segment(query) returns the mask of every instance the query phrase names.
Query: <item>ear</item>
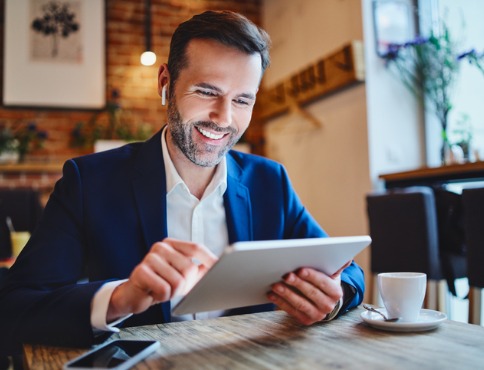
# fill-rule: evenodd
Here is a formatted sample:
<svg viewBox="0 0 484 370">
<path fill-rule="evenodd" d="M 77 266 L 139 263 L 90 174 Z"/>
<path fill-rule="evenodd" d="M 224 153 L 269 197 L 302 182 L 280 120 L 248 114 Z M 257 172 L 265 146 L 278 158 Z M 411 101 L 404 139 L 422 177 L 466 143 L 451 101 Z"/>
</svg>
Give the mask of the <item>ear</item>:
<svg viewBox="0 0 484 370">
<path fill-rule="evenodd" d="M 168 86 L 170 80 L 170 76 L 167 65 L 165 62 L 164 64 L 160 65 L 158 73 L 158 92 L 160 96 L 161 98 L 162 96 L 162 91 L 164 86 Z M 165 90 L 166 92 L 166 87 Z"/>
</svg>

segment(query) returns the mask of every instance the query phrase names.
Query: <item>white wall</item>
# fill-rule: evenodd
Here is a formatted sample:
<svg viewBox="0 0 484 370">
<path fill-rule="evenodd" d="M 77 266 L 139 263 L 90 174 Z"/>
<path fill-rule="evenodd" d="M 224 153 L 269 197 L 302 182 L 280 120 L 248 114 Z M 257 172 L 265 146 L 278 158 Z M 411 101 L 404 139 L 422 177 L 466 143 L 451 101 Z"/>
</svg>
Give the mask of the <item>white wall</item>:
<svg viewBox="0 0 484 370">
<path fill-rule="evenodd" d="M 263 25 L 273 39 L 272 64 L 264 78 L 265 86 L 270 87 L 352 40 L 365 40 L 366 83 L 351 87 L 314 102 L 304 108 L 324 124 L 322 128 L 316 127 L 296 113 L 288 114 L 270 121 L 266 127 L 267 152 L 269 156 L 283 163 L 287 169 L 297 192 L 310 211 L 331 236 L 368 234 L 365 195 L 378 186 L 378 174 L 419 167 L 423 162 L 422 125 L 419 111 L 415 101 L 400 84 L 385 68 L 382 61 L 377 58 L 374 48 L 371 0 L 265 0 L 263 8 Z M 370 282 L 369 249 L 357 256 L 356 260 L 365 271 L 369 288 Z M 368 287 L 365 300 L 370 300 L 371 291 Z"/>
<path fill-rule="evenodd" d="M 371 0 L 361 0 L 363 11 L 364 38 L 365 42 L 366 88 L 368 119 L 368 136 L 370 160 L 370 174 L 375 188 L 383 186 L 378 182 L 378 175 L 412 169 L 422 166 L 425 162 L 424 131 L 423 109 L 415 98 L 403 85 L 398 78 L 385 67 L 384 61 L 376 53 L 375 46 L 374 27 Z M 412 0 L 404 0 L 410 5 Z"/>
<path fill-rule="evenodd" d="M 328 233 L 333 236 L 367 234 L 367 226 L 364 196 L 371 188 L 369 172 L 365 85 L 360 84 L 310 104 L 304 108 L 323 123 L 323 128 L 318 128 L 296 114 L 289 114 L 273 120 L 266 126 L 267 154 L 271 157 L 283 163 L 288 171 L 296 190 L 307 207 Z M 272 65 L 266 73 L 264 84 L 272 86 L 352 40 L 362 40 L 362 21 L 360 0 L 264 0 L 263 26 L 273 38 Z M 357 256 L 357 262 L 368 272 L 368 250 Z"/>
<path fill-rule="evenodd" d="M 284 163 L 297 191 L 310 211 L 331 236 L 368 234 L 365 194 L 382 186 L 377 175 L 420 167 L 427 163 L 438 165 L 440 143 L 437 135 L 425 138 L 424 113 L 416 100 L 386 68 L 375 52 L 372 8 L 370 0 L 263 0 L 263 25 L 273 39 L 272 64 L 265 76 L 264 85 L 272 86 L 351 40 L 365 40 L 366 82 L 321 99 L 304 108 L 324 124 L 320 129 L 295 113 L 288 114 L 273 120 L 266 126 L 267 151 L 269 156 Z M 484 76 L 468 66 L 462 65 L 462 79 L 456 86 L 455 112 L 465 111 L 471 115 L 476 146 L 480 148 L 484 158 L 484 111 L 481 104 L 484 93 Z M 441 0 L 435 10 L 440 14 L 448 11 L 452 19 L 450 26 L 455 32 L 462 31 L 460 18 L 455 15 L 462 11 L 466 20 L 466 32 L 456 33 L 467 37 L 461 44 L 463 48 L 474 47 L 480 52 L 484 51 L 484 24 L 481 20 L 484 10 L 484 0 Z M 367 281 L 366 302 L 371 300 L 369 253 L 367 249 L 355 259 L 365 270 Z M 429 152 L 426 156 L 426 145 Z"/>
<path fill-rule="evenodd" d="M 264 78 L 264 83 L 271 86 L 280 80 L 296 72 L 298 68 L 302 67 L 339 48 L 349 40 L 362 38 L 362 21 L 359 0 L 264 0 L 263 11 L 263 21 L 264 27 L 271 36 L 273 44 L 271 51 L 272 63 Z"/>
<path fill-rule="evenodd" d="M 373 45 L 374 39 L 371 0 L 362 0 L 363 7 L 365 44 L 367 48 L 366 60 L 367 68 L 367 92 L 370 153 L 370 163 L 373 180 L 376 174 L 384 172 L 393 172 L 417 167 L 420 165 L 437 166 L 441 165 L 440 150 L 442 144 L 440 124 L 431 110 L 424 112 L 417 102 L 402 85 L 395 76 L 388 73 L 383 67 L 383 61 L 376 56 Z M 484 49 L 484 24 L 481 19 L 484 12 L 484 0 L 419 0 L 419 16 L 422 35 L 427 35 L 435 24 L 444 19 L 449 27 L 450 32 L 457 45 L 456 52 L 463 52 L 473 48 L 482 53 Z M 451 142 L 457 140 L 453 132 L 462 113 L 468 114 L 473 128 L 473 146 L 484 160 L 484 111 L 481 104 L 484 93 L 484 74 L 463 61 L 453 92 L 452 101 L 453 107 L 449 115 L 448 135 Z M 411 5 L 413 0 L 402 0 Z M 400 143 L 398 137 L 405 138 Z M 391 120 L 387 120 L 390 112 Z M 409 140 L 413 136 L 415 140 Z"/>
</svg>

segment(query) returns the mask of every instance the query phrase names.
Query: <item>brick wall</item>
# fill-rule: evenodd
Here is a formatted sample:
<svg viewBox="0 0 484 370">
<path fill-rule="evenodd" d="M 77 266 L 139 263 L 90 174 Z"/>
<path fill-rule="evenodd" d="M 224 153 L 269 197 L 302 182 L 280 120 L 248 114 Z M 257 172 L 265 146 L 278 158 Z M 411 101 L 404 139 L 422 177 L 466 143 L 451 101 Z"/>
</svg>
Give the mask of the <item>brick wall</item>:
<svg viewBox="0 0 484 370">
<path fill-rule="evenodd" d="M 218 10 L 225 9 L 238 11 L 260 25 L 260 14 L 261 0 L 152 0 L 152 39 L 153 49 L 157 55 L 157 63 L 153 67 L 140 66 L 139 57 L 144 48 L 144 0 L 106 0 L 107 17 L 106 34 L 106 71 L 107 79 L 106 94 L 108 99 L 112 89 L 118 89 L 120 93 L 119 103 L 136 117 L 136 121 L 150 124 L 156 131 L 164 122 L 164 109 L 161 105 L 157 92 L 157 71 L 159 64 L 167 60 L 170 37 L 177 25 L 193 15 L 208 9 Z M 34 121 L 40 129 L 48 131 L 48 138 L 44 148 L 31 153 L 30 159 L 57 161 L 91 151 L 90 148 L 79 149 L 70 146 L 70 138 L 71 132 L 78 122 L 87 122 L 95 111 L 7 108 L 0 106 L 0 123 L 10 122 L 14 126 L 28 122 Z M 4 17 L 4 0 L 0 0 L 0 55 L 0 82 L 3 82 L 3 39 Z"/>
</svg>

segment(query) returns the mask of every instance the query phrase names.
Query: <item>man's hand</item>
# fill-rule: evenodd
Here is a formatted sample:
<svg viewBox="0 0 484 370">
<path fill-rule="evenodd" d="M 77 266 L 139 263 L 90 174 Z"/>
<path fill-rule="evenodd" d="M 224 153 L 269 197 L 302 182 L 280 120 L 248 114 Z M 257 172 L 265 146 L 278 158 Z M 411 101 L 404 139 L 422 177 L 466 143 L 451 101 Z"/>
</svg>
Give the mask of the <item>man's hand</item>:
<svg viewBox="0 0 484 370">
<path fill-rule="evenodd" d="M 177 295 L 186 294 L 212 266 L 217 261 L 217 257 L 204 246 L 196 243 L 182 241 L 171 238 L 167 238 L 154 244 L 141 263 L 135 267 L 128 280 L 114 289 L 111 297 L 107 314 L 107 323 L 130 313 L 139 313 L 144 311 L 154 304 L 166 301 Z M 200 264 L 194 263 L 194 259 L 199 260 Z"/>
<path fill-rule="evenodd" d="M 282 281 L 273 284 L 272 291 L 268 293 L 268 298 L 280 308 L 292 316 L 304 325 L 310 325 L 316 322 L 323 320 L 334 308 L 343 295 L 340 276 L 342 271 L 352 263 L 349 261 L 334 274 L 329 276 L 319 271 L 309 268 L 304 267 L 284 275 Z"/>
</svg>

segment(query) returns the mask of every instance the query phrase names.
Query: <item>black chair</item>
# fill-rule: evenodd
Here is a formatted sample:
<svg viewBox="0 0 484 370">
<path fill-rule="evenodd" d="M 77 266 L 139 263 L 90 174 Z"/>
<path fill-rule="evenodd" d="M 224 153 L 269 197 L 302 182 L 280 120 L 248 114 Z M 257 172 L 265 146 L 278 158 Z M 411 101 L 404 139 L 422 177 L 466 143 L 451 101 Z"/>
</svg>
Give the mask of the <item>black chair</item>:
<svg viewBox="0 0 484 370">
<path fill-rule="evenodd" d="M 383 192 L 368 194 L 366 198 L 370 233 L 372 238 L 371 251 L 371 272 L 375 275 L 381 272 L 423 272 L 427 274 L 428 282 L 426 298 L 424 305 L 429 308 L 449 311 L 448 307 L 438 307 L 443 304 L 439 301 L 439 282 L 445 278 L 454 292 L 454 278 L 466 277 L 465 264 L 465 256 L 460 256 L 441 251 L 439 241 L 438 218 L 434 192 L 432 188 L 423 186 L 411 187 L 387 190 Z M 373 298 L 376 302 L 377 294 Z M 444 297 L 447 306 L 447 297 Z"/>
<path fill-rule="evenodd" d="M 16 231 L 28 231 L 32 233 L 36 227 L 43 211 L 43 206 L 40 199 L 40 195 L 39 191 L 29 188 L 19 188 L 11 189 L 0 189 L 0 259 L 8 258 L 12 256 L 12 251 L 10 237 L 10 229 L 7 223 L 7 218 L 9 218 L 13 226 Z M 4 356 L 0 347 L 0 369 L 23 369 L 21 356 Z M 6 273 L 7 269 L 5 268 L 0 270 L 0 283 Z"/>
<path fill-rule="evenodd" d="M 464 225 L 465 229 L 467 244 L 467 263 L 469 288 L 469 323 L 480 325 L 482 320 L 481 314 L 482 304 L 481 294 L 484 287 L 484 275 L 483 271 L 484 263 L 484 188 L 475 188 L 473 189 L 463 189 L 462 196 Z"/>
<path fill-rule="evenodd" d="M 29 188 L 17 188 L 13 189 L 0 189 L 0 259 L 10 257 L 12 253 L 11 247 L 9 226 L 7 224 L 7 218 L 10 218 L 13 226 L 16 231 L 28 231 L 32 233 L 36 227 L 43 211 L 43 206 L 40 199 L 40 194 L 37 190 Z"/>
</svg>

